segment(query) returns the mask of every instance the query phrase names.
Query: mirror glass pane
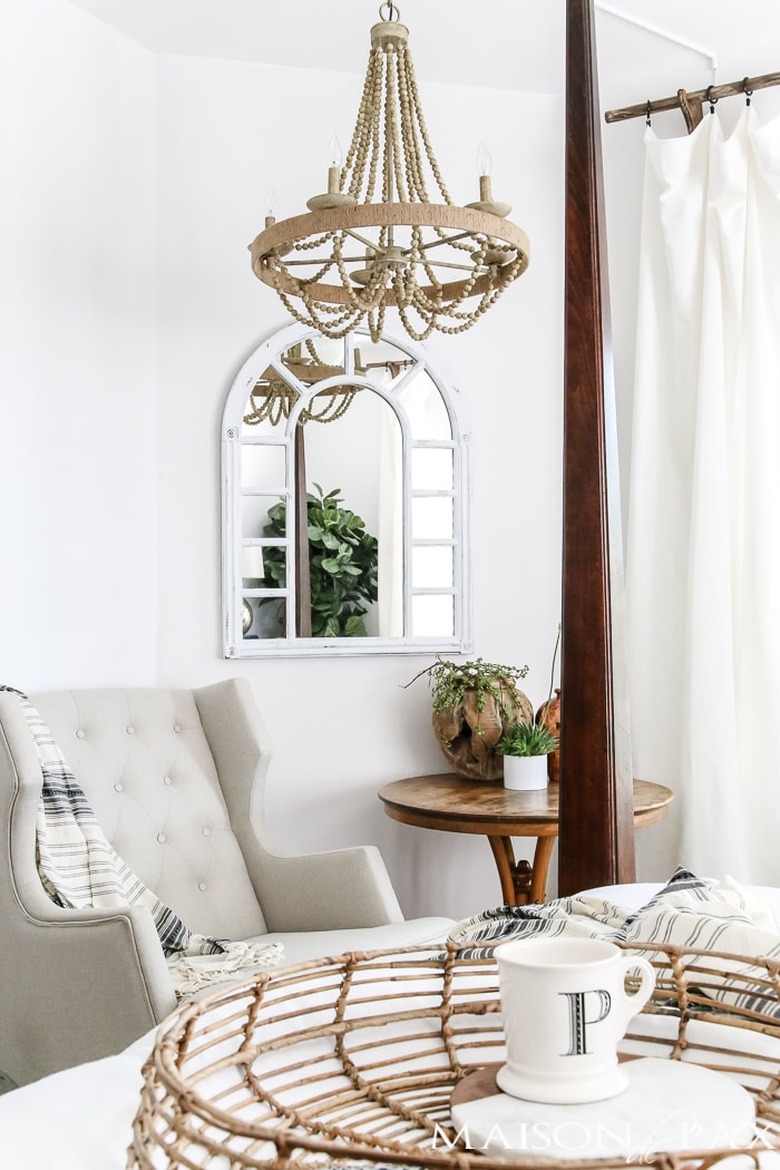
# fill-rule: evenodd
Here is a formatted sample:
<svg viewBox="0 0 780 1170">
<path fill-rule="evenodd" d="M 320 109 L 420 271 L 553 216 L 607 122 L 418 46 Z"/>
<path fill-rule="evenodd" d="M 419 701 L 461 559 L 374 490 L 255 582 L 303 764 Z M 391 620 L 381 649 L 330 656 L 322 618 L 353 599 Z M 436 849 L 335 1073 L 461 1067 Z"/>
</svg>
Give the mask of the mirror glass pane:
<svg viewBox="0 0 780 1170">
<path fill-rule="evenodd" d="M 267 489 L 272 488 L 283 492 L 285 481 L 285 447 L 276 445 L 243 444 L 241 448 L 241 480 L 243 489 Z"/>
<path fill-rule="evenodd" d="M 246 545 L 241 549 L 242 571 L 242 584 L 245 589 L 258 589 L 265 587 L 265 572 L 264 549 L 259 545 Z"/>
<path fill-rule="evenodd" d="M 279 597 L 259 597 L 251 595 L 243 597 L 242 610 L 242 634 L 244 639 L 249 640 L 280 638 L 285 637 L 286 607 L 286 599 Z"/>
<path fill-rule="evenodd" d="M 433 490 L 450 491 L 453 487 L 453 451 L 448 448 L 414 448 L 411 453 L 411 478 L 412 488 L 416 490 L 428 489 Z"/>
<path fill-rule="evenodd" d="M 335 426 L 308 422 L 303 429 L 303 440 L 295 450 L 304 452 L 309 524 L 309 572 L 311 591 L 311 633 L 300 636 L 325 637 L 377 637 L 388 627 L 386 615 L 402 603 L 402 545 L 393 553 L 402 529 L 402 485 L 400 461 L 396 456 L 400 448 L 400 428 L 393 408 L 372 389 L 357 387 L 350 404 Z"/>
<path fill-rule="evenodd" d="M 412 549 L 412 588 L 450 588 L 454 585 L 453 570 L 453 546 L 417 546 Z"/>
<path fill-rule="evenodd" d="M 242 517 L 241 534 L 243 538 L 256 539 L 264 535 L 264 529 L 269 521 L 269 509 L 274 507 L 279 501 L 278 495 L 259 494 L 257 495 L 244 495 L 241 501 L 241 513 Z"/>
<path fill-rule="evenodd" d="M 399 391 L 399 400 L 408 414 L 412 439 L 416 441 L 448 441 L 452 439 L 452 428 L 448 411 L 437 385 L 426 370 L 417 369 Z"/>
<path fill-rule="evenodd" d="M 420 540 L 425 539 L 451 539 L 453 535 L 453 502 L 451 497 L 425 496 L 412 498 L 412 539 Z"/>
<path fill-rule="evenodd" d="M 452 636 L 454 629 L 454 605 L 452 595 L 431 595 L 426 594 L 413 596 L 412 601 L 412 623 L 415 636 L 421 637 Z"/>
<path fill-rule="evenodd" d="M 284 378 L 274 367 L 269 365 L 262 372 L 243 407 L 242 413 L 241 430 L 242 437 L 253 438 L 279 437 L 279 424 L 283 424 L 298 397 L 298 390 Z"/>
</svg>

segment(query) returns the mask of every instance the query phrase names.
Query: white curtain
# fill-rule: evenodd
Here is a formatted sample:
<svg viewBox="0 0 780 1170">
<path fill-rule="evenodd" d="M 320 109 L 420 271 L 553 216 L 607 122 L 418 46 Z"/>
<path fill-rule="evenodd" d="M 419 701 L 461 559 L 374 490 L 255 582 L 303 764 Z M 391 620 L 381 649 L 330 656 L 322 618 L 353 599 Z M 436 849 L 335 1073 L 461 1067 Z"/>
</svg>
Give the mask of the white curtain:
<svg viewBox="0 0 780 1170">
<path fill-rule="evenodd" d="M 635 776 L 668 784 L 677 793 L 667 834 L 644 854 L 639 833 L 640 877 L 663 877 L 677 861 L 712 876 L 730 874 L 742 881 L 780 885 L 780 120 L 762 126 L 753 107 L 745 108 L 733 133 L 724 135 L 718 115 L 708 115 L 689 137 L 662 141 L 647 131 L 627 553 L 627 610 Z"/>
</svg>

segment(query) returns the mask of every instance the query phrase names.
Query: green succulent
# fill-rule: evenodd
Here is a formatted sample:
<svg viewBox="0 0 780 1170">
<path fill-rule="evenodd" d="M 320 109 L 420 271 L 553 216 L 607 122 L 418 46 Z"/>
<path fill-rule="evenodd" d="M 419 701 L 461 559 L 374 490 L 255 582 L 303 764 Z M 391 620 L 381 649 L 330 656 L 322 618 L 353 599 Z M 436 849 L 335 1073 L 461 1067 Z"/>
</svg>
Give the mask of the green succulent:
<svg viewBox="0 0 780 1170">
<path fill-rule="evenodd" d="M 558 738 L 546 726 L 535 723 L 517 723 L 510 727 L 496 745 L 496 751 L 502 755 L 525 757 L 547 755 L 554 751 L 558 748 Z"/>
</svg>

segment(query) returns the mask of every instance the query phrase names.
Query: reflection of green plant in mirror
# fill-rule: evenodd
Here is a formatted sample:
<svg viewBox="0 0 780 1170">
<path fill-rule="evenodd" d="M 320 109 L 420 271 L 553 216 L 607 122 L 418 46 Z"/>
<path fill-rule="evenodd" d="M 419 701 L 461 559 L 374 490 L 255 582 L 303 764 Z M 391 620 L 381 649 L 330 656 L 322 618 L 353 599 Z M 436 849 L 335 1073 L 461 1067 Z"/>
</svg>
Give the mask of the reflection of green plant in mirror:
<svg viewBox="0 0 780 1170">
<path fill-rule="evenodd" d="M 378 596 L 377 568 L 378 564 L 378 540 L 366 531 L 364 519 L 343 506 L 339 487 L 325 495 L 320 485 L 314 484 L 317 494 L 307 493 L 307 508 L 310 572 L 312 637 L 367 637 L 364 615 Z M 265 586 L 272 588 L 285 585 L 285 549 L 276 547 L 264 548 Z M 263 535 L 267 537 L 284 537 L 286 532 L 286 502 L 282 501 L 268 509 L 269 523 L 264 526 Z"/>
</svg>

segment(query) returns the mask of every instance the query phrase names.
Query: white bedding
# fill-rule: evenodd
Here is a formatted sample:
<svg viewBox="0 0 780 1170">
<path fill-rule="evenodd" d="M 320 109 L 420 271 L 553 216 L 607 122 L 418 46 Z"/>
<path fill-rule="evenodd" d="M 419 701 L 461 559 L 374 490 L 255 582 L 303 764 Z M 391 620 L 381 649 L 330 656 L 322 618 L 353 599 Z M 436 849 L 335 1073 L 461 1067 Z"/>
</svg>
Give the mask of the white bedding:
<svg viewBox="0 0 780 1170">
<path fill-rule="evenodd" d="M 153 1031 L 138 1040 L 122 1053 L 51 1075 L 0 1097 L 0 1165 L 5 1170 L 125 1170 L 128 1147 L 141 1084 L 140 1070 L 153 1045 Z"/>
<path fill-rule="evenodd" d="M 150 1032 L 120 1054 L 58 1073 L 0 1097 L 0 1166 L 5 1170 L 125 1170 L 127 1149 L 141 1084 L 140 1069 L 153 1045 L 155 1032 Z M 659 884 L 604 887 L 595 892 L 619 904 L 633 909 L 642 905 L 660 889 Z M 755 888 L 756 912 L 780 915 L 780 890 Z"/>
</svg>

